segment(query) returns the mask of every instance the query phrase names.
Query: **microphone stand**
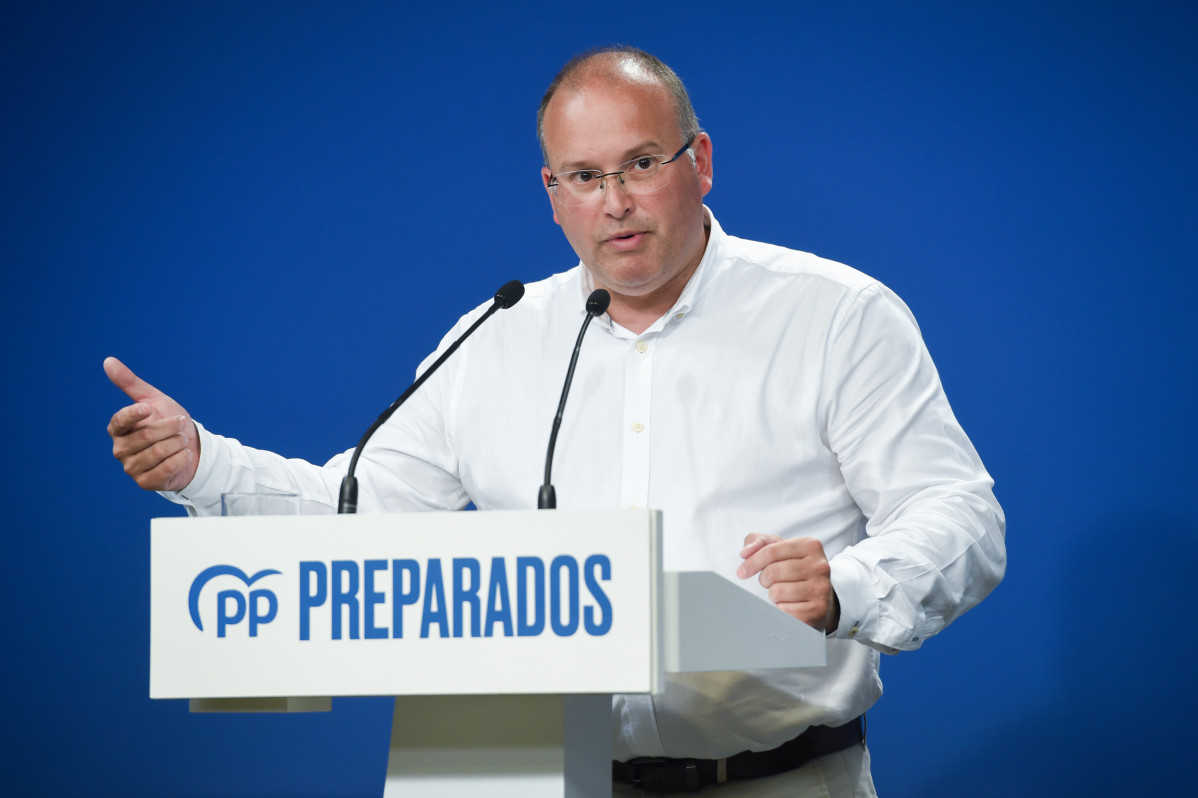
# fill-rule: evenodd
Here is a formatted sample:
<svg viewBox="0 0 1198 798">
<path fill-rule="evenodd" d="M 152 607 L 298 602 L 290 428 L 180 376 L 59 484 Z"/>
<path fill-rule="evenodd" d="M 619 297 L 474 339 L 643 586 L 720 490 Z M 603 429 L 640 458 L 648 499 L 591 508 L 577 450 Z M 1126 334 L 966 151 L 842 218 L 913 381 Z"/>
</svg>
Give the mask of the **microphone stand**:
<svg viewBox="0 0 1198 798">
<path fill-rule="evenodd" d="M 561 396 L 551 431 L 546 460 L 544 484 L 540 488 L 538 496 L 538 509 L 556 509 L 556 497 L 555 490 L 551 482 L 551 470 L 557 435 L 560 427 L 567 398 L 584 336 L 591 320 L 605 312 L 610 303 L 610 293 L 603 289 L 597 289 L 589 295 L 586 304 L 586 315 L 578 335 L 569 364 Z"/>
<path fill-rule="evenodd" d="M 360 455 L 366 443 L 372 436 L 395 412 L 459 347 L 479 326 L 498 310 L 510 308 L 520 300 L 524 293 L 524 286 L 519 280 L 513 280 L 503 285 L 495 295 L 492 306 L 440 355 L 435 362 L 415 380 L 412 385 L 387 408 L 366 431 L 357 445 L 351 458 L 347 473 L 342 482 L 339 495 L 338 514 L 351 514 L 356 513 L 358 501 L 358 484 L 355 474 Z"/>
</svg>

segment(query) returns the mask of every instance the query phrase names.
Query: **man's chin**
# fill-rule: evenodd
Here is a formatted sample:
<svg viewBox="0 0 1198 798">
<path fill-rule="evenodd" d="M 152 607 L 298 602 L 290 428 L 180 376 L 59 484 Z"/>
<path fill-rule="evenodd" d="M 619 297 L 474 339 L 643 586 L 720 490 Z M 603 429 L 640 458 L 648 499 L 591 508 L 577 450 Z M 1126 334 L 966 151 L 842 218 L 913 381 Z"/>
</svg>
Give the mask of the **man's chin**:
<svg viewBox="0 0 1198 798">
<path fill-rule="evenodd" d="M 597 286 L 605 288 L 615 294 L 630 297 L 642 296 L 650 294 L 660 287 L 656 272 L 650 273 L 606 270 L 597 273 L 592 270 L 592 276 Z"/>
</svg>

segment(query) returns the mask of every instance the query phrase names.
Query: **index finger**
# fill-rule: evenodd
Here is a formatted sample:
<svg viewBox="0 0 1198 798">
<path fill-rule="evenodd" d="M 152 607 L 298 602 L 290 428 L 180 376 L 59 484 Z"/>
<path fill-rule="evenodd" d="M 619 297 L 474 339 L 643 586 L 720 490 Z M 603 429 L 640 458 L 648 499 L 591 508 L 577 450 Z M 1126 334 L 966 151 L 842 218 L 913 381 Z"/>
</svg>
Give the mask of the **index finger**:
<svg viewBox="0 0 1198 798">
<path fill-rule="evenodd" d="M 784 558 L 778 545 L 781 541 L 764 538 L 755 541 L 747 546 L 740 555 L 745 559 L 738 568 L 736 573 L 741 578 L 748 578 L 757 574 L 771 563 Z"/>
<path fill-rule="evenodd" d="M 787 560 L 796 560 L 806 558 L 811 552 L 811 544 L 816 542 L 809 538 L 793 538 L 791 539 L 777 539 L 770 541 L 747 557 L 737 570 L 737 575 L 742 578 L 747 578 L 759 573 L 772 563 Z"/>
<path fill-rule="evenodd" d="M 744 545 L 740 553 L 741 558 L 746 558 L 770 543 L 782 540 L 780 536 L 769 534 L 755 532 L 747 535 L 744 540 Z"/>
<path fill-rule="evenodd" d="M 135 404 L 120 409 L 113 416 L 108 425 L 108 433 L 115 438 L 127 434 L 135 429 L 139 423 L 150 416 L 151 411 L 148 406 L 141 404 Z"/>
</svg>

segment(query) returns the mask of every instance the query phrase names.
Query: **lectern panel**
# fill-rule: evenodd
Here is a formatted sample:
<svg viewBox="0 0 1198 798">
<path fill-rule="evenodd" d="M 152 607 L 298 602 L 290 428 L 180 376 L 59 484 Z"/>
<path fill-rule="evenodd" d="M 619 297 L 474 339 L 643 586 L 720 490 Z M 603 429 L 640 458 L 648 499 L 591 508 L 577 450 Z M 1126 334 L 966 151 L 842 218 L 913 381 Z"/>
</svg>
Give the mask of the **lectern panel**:
<svg viewBox="0 0 1198 798">
<path fill-rule="evenodd" d="M 660 571 L 659 512 L 626 510 L 154 519 L 151 532 L 151 698 L 480 694 L 592 694 L 652 692 L 657 684 L 660 657 L 655 642 L 659 608 L 657 578 Z"/>
</svg>

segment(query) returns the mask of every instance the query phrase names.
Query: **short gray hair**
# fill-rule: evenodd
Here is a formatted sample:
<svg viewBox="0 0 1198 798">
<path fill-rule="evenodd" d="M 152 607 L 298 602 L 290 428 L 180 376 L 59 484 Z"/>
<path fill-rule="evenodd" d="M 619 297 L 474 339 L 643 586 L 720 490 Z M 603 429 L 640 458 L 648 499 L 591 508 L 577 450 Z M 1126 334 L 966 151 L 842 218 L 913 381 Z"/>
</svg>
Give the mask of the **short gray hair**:
<svg viewBox="0 0 1198 798">
<path fill-rule="evenodd" d="M 614 82 L 627 80 L 618 67 L 631 63 L 652 76 L 670 93 L 674 103 L 679 129 L 684 141 L 692 139 L 702 131 L 687 92 L 681 80 L 671 68 L 653 55 L 634 47 L 622 45 L 613 45 L 589 50 L 574 57 L 564 65 L 547 89 L 539 106 L 537 117 L 537 134 L 543 157 L 543 164 L 548 167 L 549 161 L 545 143 L 544 118 L 548 104 L 561 87 L 577 87 L 587 78 L 598 75 Z"/>
</svg>

